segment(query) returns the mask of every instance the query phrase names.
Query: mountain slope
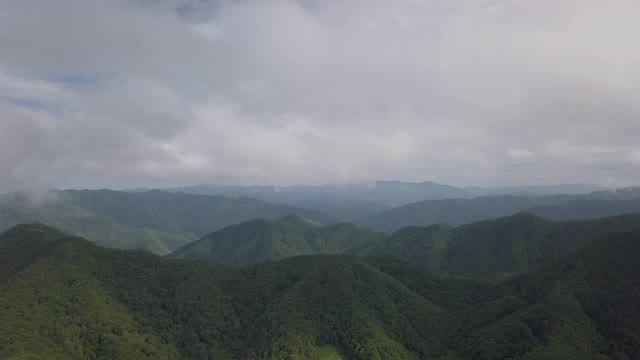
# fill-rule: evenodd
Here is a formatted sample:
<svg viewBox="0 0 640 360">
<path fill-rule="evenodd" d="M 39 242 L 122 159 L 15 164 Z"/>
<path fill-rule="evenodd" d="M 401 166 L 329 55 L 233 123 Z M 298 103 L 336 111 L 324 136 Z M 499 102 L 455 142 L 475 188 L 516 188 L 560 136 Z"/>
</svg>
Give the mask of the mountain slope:
<svg viewBox="0 0 640 360">
<path fill-rule="evenodd" d="M 342 223 L 323 227 L 293 215 L 273 220 L 257 219 L 228 227 L 208 235 L 198 241 L 186 245 L 172 253 L 169 257 L 238 265 L 262 262 L 300 255 L 319 254 L 355 254 L 381 241 L 386 235 L 382 233 L 367 229 L 362 229 L 350 224 Z"/>
<path fill-rule="evenodd" d="M 478 222 L 453 228 L 446 225 L 434 225 L 426 228 L 416 227 L 408 227 L 400 230 L 375 246 L 364 251 L 359 255 L 392 255 L 421 265 L 431 270 L 455 275 L 474 276 L 528 271 L 549 263 L 602 236 L 612 233 L 640 228 L 640 214 L 632 214 L 600 219 L 576 221 L 556 222 L 525 213 L 521 213 L 507 217 Z"/>
<path fill-rule="evenodd" d="M 4 231 L 20 223 L 41 223 L 71 234 L 82 236 L 106 247 L 128 249 L 142 249 L 162 255 L 166 254 L 196 239 L 193 235 L 184 232 L 172 233 L 143 228 L 132 229 L 118 223 L 107 217 L 95 215 L 80 208 L 59 204 L 48 206 L 43 205 L 39 206 L 31 205 L 25 202 L 6 199 L 0 202 L 0 231 Z"/>
<path fill-rule="evenodd" d="M 334 203 L 342 204 L 342 208 L 352 207 L 365 202 L 387 206 L 398 206 L 412 202 L 429 199 L 468 198 L 473 197 L 472 193 L 466 190 L 452 186 L 440 184 L 428 181 L 418 183 L 412 182 L 390 181 L 371 181 L 373 182 L 337 185 L 322 185 L 318 186 L 306 185 L 297 185 L 280 187 L 268 186 L 235 186 L 213 185 L 199 185 L 168 189 L 168 191 L 180 191 L 193 194 L 220 195 L 234 197 L 250 197 L 273 203 L 292 204 L 303 203 L 307 201 L 317 203 L 328 198 Z"/>
<path fill-rule="evenodd" d="M 559 222 L 549 220 L 527 213 L 520 213 L 512 216 L 473 223 L 456 227 L 441 224 L 427 227 L 409 227 L 401 229 L 389 235 L 349 224 L 340 224 L 321 227 L 294 216 L 275 220 L 257 219 L 228 227 L 206 236 L 200 240 L 186 245 L 172 253 L 169 257 L 225 264 L 241 265 L 274 260 L 300 255 L 321 254 L 346 254 L 362 256 L 393 256 L 423 266 L 431 271 L 464 276 L 479 276 L 528 271 L 549 263 L 606 234 L 640 228 L 640 214 L 632 214 L 600 219 Z"/>
<path fill-rule="evenodd" d="M 310 196 L 304 200 L 291 203 L 292 206 L 321 211 L 328 214 L 331 214 L 345 221 L 351 222 L 363 217 L 370 216 L 383 211 L 390 209 L 390 207 L 379 202 L 355 199 L 347 196 L 334 195 L 328 194 L 320 194 L 322 195 Z"/>
<path fill-rule="evenodd" d="M 637 305 L 640 301 L 640 263 L 638 259 L 640 255 L 640 231 L 614 234 L 592 244 L 579 252 L 568 262 L 557 265 L 568 270 L 561 280 L 569 287 L 579 300 L 586 314 L 592 319 L 599 334 L 605 339 L 606 352 L 612 354 L 614 358 L 629 359 L 638 358 L 640 354 L 640 315 L 637 310 Z"/>
<path fill-rule="evenodd" d="M 143 357 L 161 359 L 175 358 L 176 351 L 174 346 L 163 344 L 154 333 L 143 328 L 126 307 L 111 296 L 109 290 L 93 273 L 100 270 L 98 263 L 101 252 L 109 253 L 79 238 L 73 238 L 41 225 L 20 225 L 0 235 L 0 264 L 11 263 L 12 270 L 0 274 L 0 359 L 86 359 L 91 358 L 104 359 L 115 358 L 130 359 Z"/>
<path fill-rule="evenodd" d="M 0 235 L 0 264 L 13 264 L 0 270 L 0 358 L 95 359 L 302 359 L 508 359 L 636 359 L 640 357 L 640 310 L 636 307 L 640 299 L 640 232 L 617 233 L 596 241 L 538 271 L 493 280 L 438 277 L 423 268 L 390 258 L 359 259 L 347 256 L 326 255 L 296 257 L 272 263 L 237 268 L 163 259 L 145 252 L 102 249 L 79 238 L 68 237 L 40 225 L 22 225 Z"/>
<path fill-rule="evenodd" d="M 271 205 L 255 199 L 247 198 L 234 199 L 220 196 L 193 195 L 184 193 L 173 193 L 156 190 L 136 193 L 107 190 L 67 190 L 60 193 L 65 202 L 82 208 L 93 213 L 111 218 L 123 225 L 134 228 L 147 228 L 170 233 L 179 233 L 186 232 L 197 236 L 201 236 L 229 225 L 255 218 L 274 218 L 293 213 L 324 224 L 338 223 L 339 219 L 318 211 L 291 207 L 283 205 Z"/>
<path fill-rule="evenodd" d="M 600 360 L 613 359 L 637 359 L 640 355 L 640 311 L 637 306 L 640 300 L 640 264 L 637 260 L 640 255 L 640 231 L 611 234 L 596 240 L 536 271 L 503 278 L 496 282 L 458 278 L 433 278 L 420 267 L 412 268 L 398 261 L 374 260 L 373 265 L 423 296 L 428 296 L 433 303 L 458 316 L 465 326 L 455 343 L 456 355 L 451 359 L 518 359 L 527 360 L 550 359 Z"/>
<path fill-rule="evenodd" d="M 22 271 L 0 284 L 0 358 L 45 357 L 50 359 L 119 358 L 202 358 L 245 359 L 296 358 L 319 359 L 333 348 L 332 356 L 341 353 L 349 359 L 406 359 L 443 354 L 454 333 L 455 319 L 448 313 L 363 261 L 347 257 L 300 257 L 281 262 L 234 270 L 217 266 L 165 260 L 142 252 L 105 250 L 77 238 L 62 238 L 35 257 L 24 261 Z M 24 226 L 0 236 L 0 245 L 17 243 L 34 232 L 32 227 Z M 21 249 L 1 253 L 0 262 L 17 257 Z"/>
<path fill-rule="evenodd" d="M 456 199 L 432 200 L 417 202 L 398 207 L 359 219 L 355 223 L 359 225 L 383 231 L 391 232 L 407 226 L 425 226 L 442 223 L 452 225 L 460 225 L 482 220 L 511 215 L 520 212 L 528 212 L 554 220 L 589 219 L 635 212 L 640 212 L 640 198 L 636 198 L 637 192 L 632 189 L 621 189 L 616 192 L 610 192 L 606 191 L 583 195 L 559 195 L 536 197 L 514 196 L 488 196 L 471 199 Z"/>
<path fill-rule="evenodd" d="M 579 199 L 565 203 L 553 206 L 538 206 L 530 208 L 527 211 L 537 215 L 557 220 L 589 219 L 631 213 L 640 213 L 640 199 L 622 200 L 584 199 Z"/>
</svg>

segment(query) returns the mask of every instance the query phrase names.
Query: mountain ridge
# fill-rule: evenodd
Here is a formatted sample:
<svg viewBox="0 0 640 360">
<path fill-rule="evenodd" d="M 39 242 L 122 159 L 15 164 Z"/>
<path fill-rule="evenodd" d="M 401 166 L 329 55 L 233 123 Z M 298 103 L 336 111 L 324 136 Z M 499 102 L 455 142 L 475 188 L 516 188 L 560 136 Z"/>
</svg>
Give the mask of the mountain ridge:
<svg viewBox="0 0 640 360">
<path fill-rule="evenodd" d="M 496 196 L 485 196 L 472 199 L 456 199 L 428 200 L 411 203 L 356 220 L 356 224 L 378 230 L 391 232 L 405 226 L 424 226 L 440 223 L 446 223 L 452 225 L 461 225 L 467 223 L 510 215 L 520 212 L 530 212 L 556 220 L 584 219 L 618 215 L 633 212 L 640 212 L 640 193 L 639 188 L 629 188 L 612 191 L 601 191 L 583 195 L 571 195 L 561 194 L 549 196 L 533 197 L 508 195 Z"/>
<path fill-rule="evenodd" d="M 341 255 L 302 256 L 240 268 L 164 259 L 142 251 L 105 249 L 76 237 L 68 237 L 40 225 L 22 225 L 0 235 L 0 250 L 30 237 L 34 243 L 58 245 L 28 260 L 17 274 L 0 280 L 0 358 L 46 358 L 50 359 L 93 358 L 186 359 L 190 358 L 255 359 L 289 358 L 362 360 L 369 359 L 416 359 L 428 358 L 457 360 L 509 358 L 519 360 L 571 358 L 588 359 L 633 359 L 640 356 L 639 324 L 640 278 L 640 233 L 631 231 L 607 235 L 536 271 L 498 278 L 475 279 L 443 277 L 397 259 L 383 257 L 363 258 Z M 27 247 L 0 253 L 0 265 L 10 258 L 18 258 Z"/>
<path fill-rule="evenodd" d="M 348 254 L 358 256 L 395 256 L 406 261 L 418 264 L 434 272 L 440 272 L 452 275 L 471 276 L 499 275 L 533 270 L 567 254 L 597 238 L 609 233 L 640 228 L 640 214 L 629 214 L 593 220 L 552 221 L 529 213 L 520 213 L 493 220 L 486 220 L 456 227 L 441 224 L 424 227 L 407 227 L 390 234 L 384 234 L 350 224 L 342 224 L 310 228 L 280 220 L 254 220 L 229 227 L 213 233 L 172 253 L 168 257 L 237 265 L 268 261 L 294 256 L 327 253 Z"/>
</svg>

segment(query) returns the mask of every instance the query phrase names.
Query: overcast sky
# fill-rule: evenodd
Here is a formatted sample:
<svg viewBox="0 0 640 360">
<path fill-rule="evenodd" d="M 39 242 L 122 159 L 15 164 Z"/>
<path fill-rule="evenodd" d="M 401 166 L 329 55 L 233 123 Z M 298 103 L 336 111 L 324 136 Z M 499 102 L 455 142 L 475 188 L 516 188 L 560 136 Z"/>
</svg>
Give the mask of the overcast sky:
<svg viewBox="0 0 640 360">
<path fill-rule="evenodd" d="M 29 187 L 104 187 L 165 186 L 202 183 L 252 184 L 337 183 L 371 179 L 426 180 L 459 185 L 534 184 L 589 182 L 618 186 L 640 183 L 640 1 L 631 0 L 218 0 L 0 0 L 0 191 Z"/>
</svg>

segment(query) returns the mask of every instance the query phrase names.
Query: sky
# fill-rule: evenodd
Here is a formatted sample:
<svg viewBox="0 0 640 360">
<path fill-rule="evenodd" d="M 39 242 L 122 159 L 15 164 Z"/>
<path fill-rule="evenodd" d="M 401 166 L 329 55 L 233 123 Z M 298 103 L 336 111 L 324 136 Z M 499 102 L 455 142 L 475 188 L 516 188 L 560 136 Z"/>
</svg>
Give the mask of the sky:
<svg viewBox="0 0 640 360">
<path fill-rule="evenodd" d="M 590 183 L 621 187 L 640 183 L 640 11 L 638 0 L 55 0 L 0 0 L 0 191 L 45 187 L 64 188 L 108 188 L 155 187 L 208 183 L 229 184 L 302 184 L 347 183 L 378 179 L 437 182 L 458 185 L 502 185 Z"/>
</svg>

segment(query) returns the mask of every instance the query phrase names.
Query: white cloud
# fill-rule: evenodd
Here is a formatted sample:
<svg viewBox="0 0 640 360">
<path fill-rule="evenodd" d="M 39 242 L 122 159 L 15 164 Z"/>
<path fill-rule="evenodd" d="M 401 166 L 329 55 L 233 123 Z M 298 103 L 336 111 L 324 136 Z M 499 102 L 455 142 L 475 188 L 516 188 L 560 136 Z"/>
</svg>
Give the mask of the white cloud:
<svg viewBox="0 0 640 360">
<path fill-rule="evenodd" d="M 516 148 L 514 149 L 510 149 L 506 152 L 511 158 L 520 159 L 524 159 L 529 158 L 535 155 L 533 152 L 527 149 L 522 149 Z"/>
<path fill-rule="evenodd" d="M 0 0 L 0 49 L 0 165 L 9 175 L 0 180 L 0 190 L 13 189 L 35 181 L 51 186 L 125 186 L 209 182 L 273 183 L 354 181 L 372 178 L 396 178 L 406 180 L 435 180 L 460 184 L 551 182 L 619 181 L 640 182 L 636 145 L 640 139 L 640 65 L 640 50 L 633 38 L 639 29 L 640 4 L 634 1 L 560 0 L 486 2 L 477 0 L 319 1 L 269 0 L 220 1 L 191 8 L 178 0 L 149 1 L 65 0 Z M 78 86 L 64 76 L 88 77 L 89 86 Z"/>
</svg>

